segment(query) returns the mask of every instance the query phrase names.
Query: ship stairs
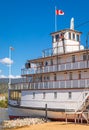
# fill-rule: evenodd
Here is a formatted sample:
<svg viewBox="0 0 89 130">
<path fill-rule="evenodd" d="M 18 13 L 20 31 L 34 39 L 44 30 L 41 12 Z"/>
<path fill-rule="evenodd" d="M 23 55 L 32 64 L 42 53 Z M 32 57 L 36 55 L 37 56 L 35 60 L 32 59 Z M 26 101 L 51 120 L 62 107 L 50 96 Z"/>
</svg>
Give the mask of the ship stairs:
<svg viewBox="0 0 89 130">
<path fill-rule="evenodd" d="M 77 108 L 72 111 L 69 111 L 65 110 L 66 118 L 65 119 L 67 124 L 68 116 L 69 115 L 73 115 L 74 116 L 74 120 L 76 124 L 77 123 L 81 122 L 82 123 L 86 121 L 87 124 L 89 124 L 89 90 L 87 91 L 83 91 L 81 95 L 80 96 L 83 94 L 85 94 L 86 95 L 82 101 L 81 102 L 80 104 L 77 100 Z"/>
</svg>

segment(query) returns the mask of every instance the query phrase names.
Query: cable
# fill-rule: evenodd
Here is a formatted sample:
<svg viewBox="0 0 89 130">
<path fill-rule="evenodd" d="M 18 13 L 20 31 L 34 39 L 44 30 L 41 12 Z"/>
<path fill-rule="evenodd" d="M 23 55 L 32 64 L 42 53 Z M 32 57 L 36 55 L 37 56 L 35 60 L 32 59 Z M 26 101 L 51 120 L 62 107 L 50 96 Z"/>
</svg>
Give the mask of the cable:
<svg viewBox="0 0 89 130">
<path fill-rule="evenodd" d="M 75 28 L 79 28 L 81 26 L 89 23 L 89 21 L 85 21 L 87 22 L 82 23 L 75 27 Z"/>
</svg>

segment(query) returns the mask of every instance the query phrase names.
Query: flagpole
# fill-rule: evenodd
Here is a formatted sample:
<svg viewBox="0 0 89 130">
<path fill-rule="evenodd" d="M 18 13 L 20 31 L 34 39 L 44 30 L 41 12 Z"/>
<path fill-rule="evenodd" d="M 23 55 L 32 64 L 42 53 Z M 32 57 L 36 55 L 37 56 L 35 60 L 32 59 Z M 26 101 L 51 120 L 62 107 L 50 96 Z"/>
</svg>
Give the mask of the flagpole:
<svg viewBox="0 0 89 130">
<path fill-rule="evenodd" d="M 11 64 L 9 64 L 9 90 L 11 86 L 11 76 L 10 78 L 11 74 Z M 11 47 L 9 47 L 9 58 L 11 61 Z"/>
<path fill-rule="evenodd" d="M 57 21 L 56 10 L 56 5 L 55 7 L 55 33 L 57 30 Z"/>
<path fill-rule="evenodd" d="M 9 84 L 8 82 L 9 86 L 9 90 L 11 86 L 11 69 L 12 65 L 11 67 L 12 64 L 13 63 L 9 64 Z M 14 51 L 14 48 L 13 47 L 9 47 L 9 59 L 12 60 L 12 58 L 11 53 L 13 49 Z"/>
</svg>

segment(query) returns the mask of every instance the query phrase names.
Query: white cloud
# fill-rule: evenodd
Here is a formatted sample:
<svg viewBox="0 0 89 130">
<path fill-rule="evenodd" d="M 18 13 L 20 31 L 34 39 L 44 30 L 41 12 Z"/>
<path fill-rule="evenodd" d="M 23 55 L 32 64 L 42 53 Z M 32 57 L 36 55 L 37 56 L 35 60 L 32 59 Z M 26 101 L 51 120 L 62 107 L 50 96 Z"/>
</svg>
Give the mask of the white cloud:
<svg viewBox="0 0 89 130">
<path fill-rule="evenodd" d="M 3 75 L 0 75 L 0 78 L 11 78 L 12 79 L 21 78 L 21 76 L 19 75 L 14 76 L 14 75 L 7 76 Z"/>
<path fill-rule="evenodd" d="M 10 60 L 12 59 L 5 57 L 7 58 L 0 59 L 0 63 L 4 64 L 9 65 L 13 64 L 13 60 Z"/>
<path fill-rule="evenodd" d="M 6 78 L 8 77 L 4 75 L 0 75 L 0 78 Z"/>
<path fill-rule="evenodd" d="M 21 76 L 17 75 L 16 76 L 12 75 L 11 75 L 7 77 L 9 78 L 13 78 L 11 79 L 17 78 L 21 78 Z"/>
</svg>

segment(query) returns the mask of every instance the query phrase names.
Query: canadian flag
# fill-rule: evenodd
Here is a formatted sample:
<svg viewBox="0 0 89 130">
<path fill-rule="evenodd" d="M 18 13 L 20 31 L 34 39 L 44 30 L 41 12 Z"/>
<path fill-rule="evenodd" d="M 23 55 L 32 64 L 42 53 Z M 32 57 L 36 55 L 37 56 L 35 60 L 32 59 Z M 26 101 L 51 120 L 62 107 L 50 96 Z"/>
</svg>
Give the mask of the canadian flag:
<svg viewBox="0 0 89 130">
<path fill-rule="evenodd" d="M 64 12 L 61 10 L 56 10 L 56 15 L 64 15 Z"/>
</svg>

